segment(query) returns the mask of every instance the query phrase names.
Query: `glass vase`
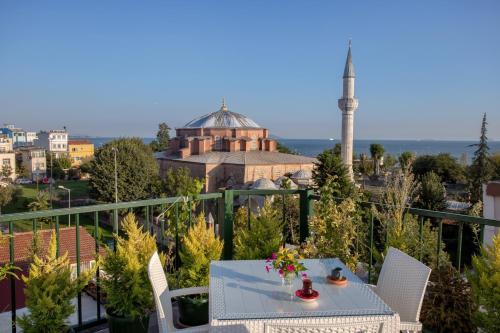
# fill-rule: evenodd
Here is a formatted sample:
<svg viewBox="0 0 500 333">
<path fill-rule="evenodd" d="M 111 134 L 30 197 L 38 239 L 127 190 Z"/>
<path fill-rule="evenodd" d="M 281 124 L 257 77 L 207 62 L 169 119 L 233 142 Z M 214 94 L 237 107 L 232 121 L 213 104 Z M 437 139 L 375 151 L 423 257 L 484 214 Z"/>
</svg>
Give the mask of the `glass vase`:
<svg viewBox="0 0 500 333">
<path fill-rule="evenodd" d="M 281 278 L 282 280 L 282 287 L 285 293 L 290 300 L 294 299 L 293 298 L 294 293 L 293 292 L 293 283 L 296 276 L 294 275 L 296 274 L 286 274 Z"/>
</svg>

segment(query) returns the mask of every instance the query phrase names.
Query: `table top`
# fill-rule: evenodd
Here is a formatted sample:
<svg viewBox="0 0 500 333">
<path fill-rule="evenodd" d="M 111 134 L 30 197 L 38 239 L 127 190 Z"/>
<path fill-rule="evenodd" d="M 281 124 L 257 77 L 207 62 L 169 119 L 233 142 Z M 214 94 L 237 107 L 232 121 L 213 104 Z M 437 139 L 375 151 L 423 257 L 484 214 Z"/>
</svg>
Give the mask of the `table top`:
<svg viewBox="0 0 500 333">
<path fill-rule="evenodd" d="M 210 297 L 211 317 L 218 320 L 317 317 L 348 316 L 394 315 L 394 311 L 387 306 L 375 293 L 354 274 L 347 269 L 339 259 L 304 259 L 304 264 L 313 283 L 313 289 L 320 293 L 320 298 L 312 303 L 304 302 L 294 296 L 290 300 L 290 295 L 282 284 L 281 279 L 276 271 L 265 272 L 265 260 L 214 261 L 210 265 Z M 343 267 L 343 273 L 349 281 L 345 286 L 338 286 L 330 284 L 326 281 L 326 277 L 334 267 Z M 302 281 L 298 277 L 293 284 L 292 292 L 302 287 Z"/>
</svg>

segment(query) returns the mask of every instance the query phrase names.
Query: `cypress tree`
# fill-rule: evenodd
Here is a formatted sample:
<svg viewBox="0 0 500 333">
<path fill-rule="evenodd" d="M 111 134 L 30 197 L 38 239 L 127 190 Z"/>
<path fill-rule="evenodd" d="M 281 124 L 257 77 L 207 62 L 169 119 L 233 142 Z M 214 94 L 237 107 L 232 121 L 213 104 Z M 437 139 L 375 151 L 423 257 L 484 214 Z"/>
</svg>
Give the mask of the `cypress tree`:
<svg viewBox="0 0 500 333">
<path fill-rule="evenodd" d="M 474 145 L 477 149 L 474 153 L 474 159 L 470 168 L 469 173 L 469 186 L 471 194 L 471 199 L 473 202 L 477 202 L 481 200 L 482 194 L 482 184 L 488 181 L 491 177 L 491 167 L 489 157 L 489 145 L 488 147 L 486 132 L 487 134 L 487 129 L 486 112 L 483 116 L 481 130 L 481 134 L 479 143 Z"/>
</svg>

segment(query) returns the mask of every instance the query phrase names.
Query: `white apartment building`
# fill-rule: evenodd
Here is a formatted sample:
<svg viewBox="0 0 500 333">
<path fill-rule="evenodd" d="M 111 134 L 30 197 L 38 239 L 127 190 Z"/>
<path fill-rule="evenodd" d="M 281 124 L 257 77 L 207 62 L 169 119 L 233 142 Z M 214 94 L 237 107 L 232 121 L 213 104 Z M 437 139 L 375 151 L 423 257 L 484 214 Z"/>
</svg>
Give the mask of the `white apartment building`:
<svg viewBox="0 0 500 333">
<path fill-rule="evenodd" d="M 31 147 L 22 147 L 17 150 L 18 154 L 18 160 L 21 160 L 22 164 L 28 172 L 30 180 L 36 181 L 40 180 L 46 177 L 47 172 L 46 157 L 45 149 L 40 147 L 29 146 Z"/>
<path fill-rule="evenodd" d="M 32 146 L 37 138 L 37 133 L 35 132 L 26 132 L 26 142 Z"/>
<path fill-rule="evenodd" d="M 500 220 L 500 181 L 493 181 L 483 184 L 483 217 L 486 218 Z M 484 245 L 488 245 L 492 243 L 492 238 L 499 232 L 499 228 L 492 226 L 485 226 L 484 235 Z"/>
<path fill-rule="evenodd" d="M 5 153 L 14 151 L 13 150 L 13 144 L 12 139 L 5 137 L 0 137 L 0 153 Z"/>
<path fill-rule="evenodd" d="M 36 146 L 41 147 L 58 158 L 68 153 L 68 132 L 65 130 L 53 130 L 46 132 L 47 131 L 42 131 L 37 134 L 37 138 L 34 142 Z"/>
<path fill-rule="evenodd" d="M 3 179 L 4 177 L 9 178 L 13 181 L 16 179 L 16 175 L 15 154 L 13 151 L 13 145 L 12 140 L 8 138 L 0 137 L 0 179 Z M 9 170 L 9 175 L 4 175 L 4 170 Z"/>
</svg>

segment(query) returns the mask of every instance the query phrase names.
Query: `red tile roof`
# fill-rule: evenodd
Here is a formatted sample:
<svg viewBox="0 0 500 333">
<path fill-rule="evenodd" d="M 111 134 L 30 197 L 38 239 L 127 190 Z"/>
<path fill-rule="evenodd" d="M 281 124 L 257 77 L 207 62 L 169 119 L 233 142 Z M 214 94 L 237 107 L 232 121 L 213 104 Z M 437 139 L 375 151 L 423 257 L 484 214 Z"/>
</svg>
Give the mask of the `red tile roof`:
<svg viewBox="0 0 500 333">
<path fill-rule="evenodd" d="M 31 261 L 29 250 L 31 245 L 33 233 L 31 232 L 14 233 L 14 249 L 15 263 L 19 264 Z M 60 228 L 59 244 L 60 254 L 68 253 L 68 257 L 71 263 L 76 263 L 76 227 L 68 227 L 66 228 Z M 80 227 L 80 258 L 81 262 L 87 262 L 95 259 L 95 239 L 89 234 L 85 228 Z M 9 241 L 8 241 L 0 245 L 0 265 L 10 262 L 9 247 Z M 47 251 L 51 235 L 53 230 L 39 230 L 44 255 Z M 102 255 L 104 253 L 104 249 L 100 247 L 99 251 Z"/>
</svg>

